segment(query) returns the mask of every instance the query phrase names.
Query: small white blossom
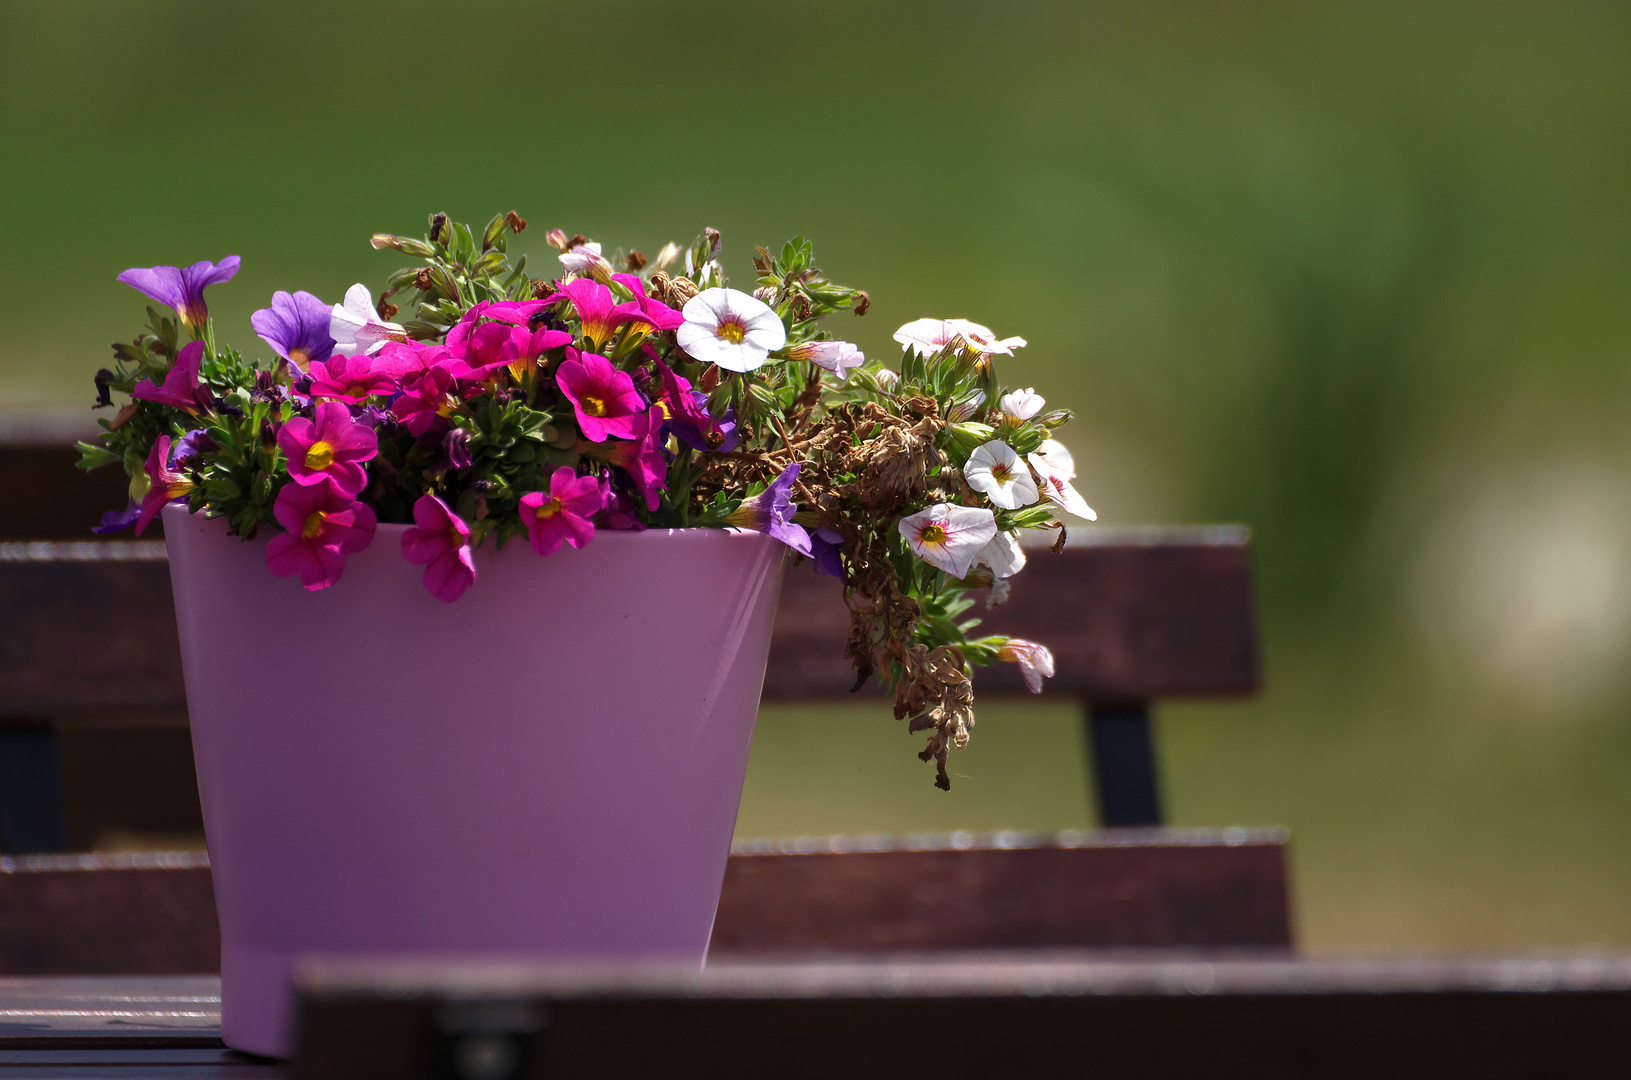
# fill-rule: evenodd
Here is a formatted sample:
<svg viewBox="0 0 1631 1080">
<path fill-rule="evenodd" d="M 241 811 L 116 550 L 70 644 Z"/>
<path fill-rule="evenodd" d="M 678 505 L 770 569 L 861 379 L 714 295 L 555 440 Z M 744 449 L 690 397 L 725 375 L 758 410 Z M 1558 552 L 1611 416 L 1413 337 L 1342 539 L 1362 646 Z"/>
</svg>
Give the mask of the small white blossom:
<svg viewBox="0 0 1631 1080">
<path fill-rule="evenodd" d="M 788 349 L 786 354 L 789 359 L 808 361 L 837 375 L 840 381 L 847 381 L 848 370 L 865 364 L 865 356 L 856 346 L 848 342 L 836 341 L 816 341 L 798 345 Z"/>
<path fill-rule="evenodd" d="M 1021 639 L 1011 639 L 998 650 L 998 660 L 1019 664 L 1024 680 L 1031 693 L 1041 693 L 1043 677 L 1052 677 L 1055 673 L 1054 658 L 1047 646 Z"/>
<path fill-rule="evenodd" d="M 343 303 L 333 305 L 331 312 L 330 335 L 335 341 L 334 354 L 345 356 L 374 353 L 388 341 L 407 342 L 404 326 L 380 319 L 367 286 L 357 282 L 346 293 Z"/>
<path fill-rule="evenodd" d="M 1087 520 L 1096 520 L 1096 514 L 1072 485 L 1070 481 L 1074 474 L 1073 461 L 1063 447 L 1056 444 L 1057 450 L 1045 456 L 1043 452 L 1048 446 L 1045 442 L 1043 447 L 1028 456 L 1028 460 L 1042 480 L 1043 494 L 1057 506 L 1069 513 Z"/>
<path fill-rule="evenodd" d="M 1002 396 L 1000 404 L 1003 413 L 1017 421 L 1031 420 L 1043 407 L 1046 399 L 1035 393 L 1034 388 L 1023 388 Z"/>
<path fill-rule="evenodd" d="M 603 281 L 608 280 L 612 271 L 610 263 L 603 258 L 601 246 L 598 242 L 587 241 L 573 246 L 562 252 L 558 257 L 564 269 L 568 272 L 592 277 Z"/>
<path fill-rule="evenodd" d="M 732 289 L 715 287 L 704 290 L 686 302 L 682 310 L 685 321 L 677 330 L 676 338 L 680 347 L 694 359 L 736 372 L 752 371 L 762 365 L 772 351 L 782 348 L 786 340 L 785 329 L 780 318 L 772 308 L 748 294 Z"/>
<path fill-rule="evenodd" d="M 947 416 L 947 423 L 961 423 L 972 418 L 985 403 L 986 395 L 984 391 L 976 389 L 966 397 L 953 405 Z"/>
<path fill-rule="evenodd" d="M 940 320 L 923 318 L 904 325 L 893 334 L 895 341 L 910 348 L 920 357 L 938 354 L 954 342 L 960 342 L 963 348 L 984 354 L 1012 355 L 1013 349 L 1027 344 L 1023 338 L 1014 337 L 998 340 L 989 328 L 963 319 Z"/>
<path fill-rule="evenodd" d="M 1003 509 L 1015 509 L 1035 503 L 1040 496 L 1037 485 L 1029 470 L 1016 452 L 1004 442 L 993 440 L 976 448 L 970 456 L 963 472 L 964 478 L 970 487 L 985 494 L 992 504 Z"/>
<path fill-rule="evenodd" d="M 958 578 L 966 577 L 976 557 L 998 532 L 994 515 L 990 510 L 939 503 L 924 510 L 901 519 L 898 526 L 910 549 L 922 559 Z"/>
<path fill-rule="evenodd" d="M 1072 454 L 1060 441 L 1051 438 L 1044 441 L 1034 453 L 1048 463 L 1053 470 L 1064 475 L 1066 479 L 1074 480 L 1077 475 Z"/>
<path fill-rule="evenodd" d="M 1008 578 L 1020 572 L 1026 564 L 1027 558 L 1014 531 L 1000 531 L 993 538 L 976 556 L 974 565 L 982 565 L 990 569 L 994 577 L 999 580 Z"/>
<path fill-rule="evenodd" d="M 666 243 L 658 253 L 654 261 L 654 269 L 666 269 L 681 253 L 680 247 L 671 241 Z"/>
</svg>

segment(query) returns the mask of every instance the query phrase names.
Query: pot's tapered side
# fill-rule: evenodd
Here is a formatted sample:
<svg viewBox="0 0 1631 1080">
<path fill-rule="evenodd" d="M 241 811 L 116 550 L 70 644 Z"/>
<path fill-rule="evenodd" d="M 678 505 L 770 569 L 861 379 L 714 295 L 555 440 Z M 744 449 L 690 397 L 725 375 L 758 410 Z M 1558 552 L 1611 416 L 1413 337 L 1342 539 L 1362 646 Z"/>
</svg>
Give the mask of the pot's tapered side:
<svg viewBox="0 0 1631 1080">
<path fill-rule="evenodd" d="M 784 561 L 782 545 L 762 534 L 701 530 L 600 532 L 588 546 L 540 558 L 521 541 L 476 551 L 478 580 L 458 602 L 444 605 L 428 594 L 398 548 L 404 526 L 383 526 L 334 587 L 312 594 L 265 568 L 265 536 L 246 544 L 175 503 L 164 510 L 195 754 L 222 931 L 223 1032 L 230 1047 L 281 1057 L 292 1051 L 290 962 L 301 953 L 561 957 L 657 957 L 700 965 L 705 956 L 743 782 Z"/>
</svg>

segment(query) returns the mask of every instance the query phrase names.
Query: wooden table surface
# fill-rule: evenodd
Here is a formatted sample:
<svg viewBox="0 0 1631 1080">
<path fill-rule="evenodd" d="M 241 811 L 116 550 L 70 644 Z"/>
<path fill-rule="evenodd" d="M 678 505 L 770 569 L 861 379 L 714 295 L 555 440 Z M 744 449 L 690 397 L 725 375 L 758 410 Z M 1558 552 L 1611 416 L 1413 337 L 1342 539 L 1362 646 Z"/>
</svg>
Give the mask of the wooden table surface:
<svg viewBox="0 0 1631 1080">
<path fill-rule="evenodd" d="M 1129 1051 L 1118 1043 L 1144 1021 L 1173 1034 L 1172 1045 L 1145 1042 L 1131 1052 L 1157 1076 L 1198 1016 L 1209 1036 L 1191 1049 L 1208 1054 L 1268 1054 L 1258 1075 L 1282 1076 L 1273 1055 L 1291 1045 L 1307 1076 L 1347 1076 L 1352 1043 L 1405 1054 L 1400 1036 L 1423 1039 L 1421 1061 L 1399 1061 L 1393 1076 L 1412 1076 L 1449 1053 L 1486 1076 L 1531 1075 L 1536 1060 L 1549 1061 L 1571 1076 L 1614 1074 L 1590 1068 L 1599 1053 L 1627 1043 L 1625 1017 L 1631 1016 L 1631 955 L 1448 959 L 1314 959 L 1208 953 L 1114 954 L 1053 950 L 719 962 L 700 973 L 651 968 L 317 963 L 304 976 L 315 1001 L 329 1003 L 318 1015 L 344 1032 L 349 1001 L 369 1008 L 400 1001 L 404 986 L 427 1002 L 497 996 L 551 1002 L 563 1022 L 575 1003 L 622 1008 L 592 1030 L 615 1035 L 616 1058 L 653 1026 L 669 1037 L 668 1014 L 761 1022 L 765 1003 L 776 1003 L 775 1025 L 820 1028 L 828 1056 L 855 1037 L 857 1057 L 886 1062 L 901 1077 L 895 1047 L 879 1044 L 880 1030 L 902 1044 L 917 1044 L 920 1035 L 878 1022 L 821 1028 L 856 1003 L 881 1022 L 899 1005 L 963 1002 L 968 1028 L 934 1037 L 952 1056 L 935 1075 L 1005 1075 L 1004 1068 L 958 1068 L 955 1047 L 988 1043 L 977 1030 L 983 1010 L 1000 1007 L 1004 1032 L 1019 1035 L 1029 1011 L 1052 1024 L 1065 1001 L 1102 1002 L 1120 1018 L 1118 1031 L 1081 1014 L 1083 1028 L 1062 1033 L 1064 1043 L 1081 1045 L 1086 1074 L 1122 1075 L 1112 1063 Z M 0 978 L 0 1080 L 25 1077 L 245 1078 L 341 1075 L 320 1061 L 285 1064 L 237 1054 L 220 1043 L 219 979 L 202 976 Z M 766 1031 L 763 1068 L 788 1077 L 805 1071 L 774 1060 L 790 1046 Z M 1422 1030 L 1386 1028 L 1389 1010 Z M 599 1075 L 599 1069 L 569 1068 L 549 1075 Z M 1035 1039 L 1014 1052 L 1035 1057 Z M 423 1065 L 411 1071 L 397 1075 L 438 1075 Z M 876 1075 L 857 1060 L 854 1077 Z M 685 1054 L 686 1046 L 669 1042 L 669 1053 Z"/>
</svg>

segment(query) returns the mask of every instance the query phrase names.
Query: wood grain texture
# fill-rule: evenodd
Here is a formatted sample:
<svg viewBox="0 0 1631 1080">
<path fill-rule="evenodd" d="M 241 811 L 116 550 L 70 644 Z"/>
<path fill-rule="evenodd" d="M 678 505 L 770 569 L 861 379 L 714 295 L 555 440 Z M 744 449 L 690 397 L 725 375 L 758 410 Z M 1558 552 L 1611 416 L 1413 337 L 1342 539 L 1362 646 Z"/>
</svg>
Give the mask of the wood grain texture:
<svg viewBox="0 0 1631 1080">
<path fill-rule="evenodd" d="M 1057 670 L 1043 694 L 1111 701 L 1249 694 L 1259 684 L 1247 538 L 1242 529 L 1114 530 L 1059 555 L 1039 549 L 1014 584 L 1010 602 L 982 614 L 990 630 L 1046 642 L 1055 654 Z M 168 574 L 162 546 L 128 544 L 9 544 L 0 549 L 0 606 L 9 616 L 0 630 L 0 718 L 57 716 L 111 707 L 181 709 L 185 699 Z M 801 567 L 785 576 L 764 690 L 767 702 L 846 698 L 855 676 L 842 654 L 848 617 L 836 582 Z M 1016 665 L 1001 664 L 977 673 L 980 695 L 1026 695 Z"/>
<path fill-rule="evenodd" d="M 160 855 L 85 855 L 0 857 L 0 975 L 207 974 L 220 970 L 220 940 L 208 861 L 201 852 Z"/>
<path fill-rule="evenodd" d="M 118 709 L 175 709 L 185 707 L 185 694 L 167 560 L 160 542 L 0 545 L 0 633 L 0 720 Z"/>
<path fill-rule="evenodd" d="M 472 1039 L 507 1040 L 526 1077 L 674 1076 L 987 1080 L 998 1077 L 1247 1075 L 1264 1078 L 1608 1076 L 1623 1064 L 1623 1018 L 1631 1004 L 1631 958 L 1465 962 L 1377 962 L 1103 959 L 1076 952 L 813 963 L 710 964 L 707 970 L 484 967 L 316 962 L 303 971 L 302 1041 L 294 1075 L 310 1080 L 426 1077 Z"/>
<path fill-rule="evenodd" d="M 1084 947 L 1291 947 L 1284 834 L 1273 832 L 1187 835 L 1167 830 L 1129 830 L 1120 840 L 1097 833 L 1058 837 L 940 839 L 911 849 L 839 845 L 824 851 L 775 850 L 734 854 L 729 862 L 714 931 L 711 956 L 740 952 L 873 951 L 1079 946 Z"/>
<path fill-rule="evenodd" d="M 1069 946 L 1111 947 L 1287 948 L 1291 940 L 1283 834 L 1267 831 L 1124 830 L 1111 833 L 922 837 L 891 841 L 876 838 L 739 844 L 727 867 L 712 947 L 722 955 Z M 220 944 L 207 858 L 202 852 L 168 855 L 40 856 L 0 859 L 0 975 L 163 974 L 219 971 Z"/>
</svg>

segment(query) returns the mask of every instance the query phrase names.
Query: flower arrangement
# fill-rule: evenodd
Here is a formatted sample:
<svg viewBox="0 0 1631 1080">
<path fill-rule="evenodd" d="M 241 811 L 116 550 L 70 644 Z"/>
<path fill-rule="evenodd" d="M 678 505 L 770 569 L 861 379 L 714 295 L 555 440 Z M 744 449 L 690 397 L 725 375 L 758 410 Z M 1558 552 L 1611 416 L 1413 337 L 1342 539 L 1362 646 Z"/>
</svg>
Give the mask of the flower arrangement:
<svg viewBox="0 0 1631 1080">
<path fill-rule="evenodd" d="M 146 328 L 96 376 L 97 407 L 111 407 L 113 390 L 129 396 L 94 443 L 80 443 L 83 469 L 121 462 L 131 478 L 129 507 L 106 515 L 98 532 L 145 528 L 166 503 L 180 499 L 244 539 L 275 529 L 265 551 L 269 570 L 318 591 L 342 580 L 347 556 L 370 545 L 379 521 L 409 524 L 400 547 L 434 597 L 452 603 L 477 582 L 476 548 L 524 540 L 542 557 L 591 543 L 599 530 L 702 527 L 759 529 L 843 582 L 857 690 L 876 673 L 913 731 L 929 732 L 922 759 L 937 761 L 936 786 L 948 788 L 947 749 L 966 745 L 973 723 L 972 666 L 1015 661 L 1034 692 L 1054 667 L 1045 645 L 974 632 L 971 591 L 999 603 L 1026 560 L 1020 530 L 1055 529 L 1064 544 L 1063 514 L 1095 517 L 1074 487 L 1071 456 L 1052 434 L 1071 417 L 1028 388 L 1004 389 L 995 362 L 1026 343 L 965 320 L 918 319 L 894 333 L 904 352 L 893 371 L 822 329 L 828 315 L 867 313 L 869 294 L 826 280 L 802 237 L 756 255 L 753 293 L 730 289 L 719 263 L 720 234 L 711 228 L 686 249 L 668 243 L 654 259 L 551 231 L 562 273 L 546 280 L 528 277 L 524 254 L 511 265 L 506 242 L 527 224 L 513 212 L 495 217 L 480 234 L 437 213 L 424 239 L 377 234 L 371 244 L 420 261 L 390 275 L 378 300 L 360 283 L 333 306 L 306 292 L 277 292 L 250 324 L 275 357 L 256 361 L 217 341 L 203 293 L 235 275 L 240 260 L 127 270 L 117 278 L 153 299 Z"/>
</svg>

